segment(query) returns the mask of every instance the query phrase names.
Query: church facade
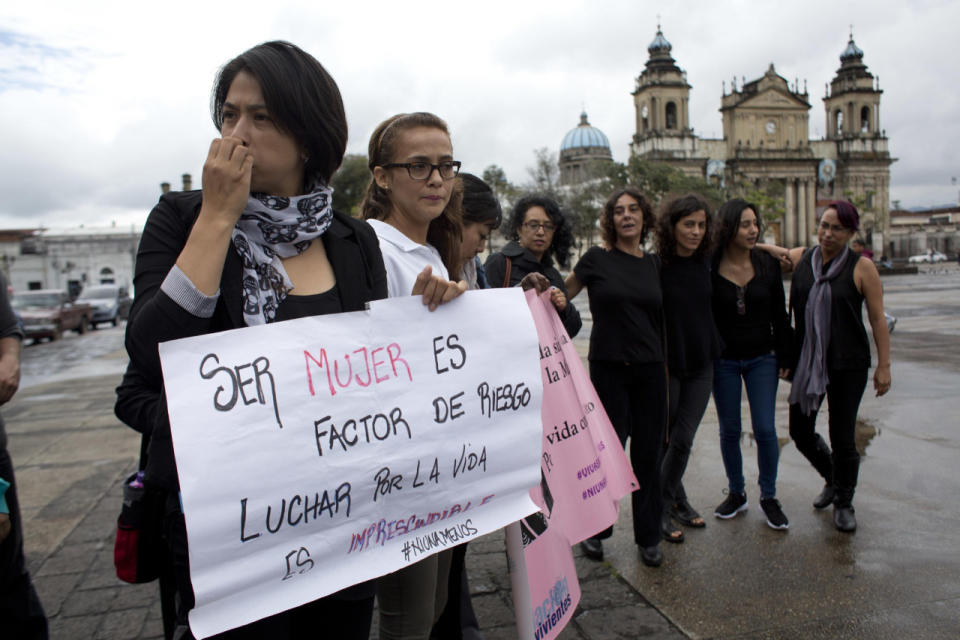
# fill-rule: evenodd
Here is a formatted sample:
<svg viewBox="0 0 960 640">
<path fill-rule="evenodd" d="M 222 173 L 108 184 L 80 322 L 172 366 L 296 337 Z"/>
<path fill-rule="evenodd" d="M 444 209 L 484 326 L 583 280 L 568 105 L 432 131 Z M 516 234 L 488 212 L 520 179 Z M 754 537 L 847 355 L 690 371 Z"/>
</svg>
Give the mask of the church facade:
<svg viewBox="0 0 960 640">
<path fill-rule="evenodd" d="M 810 98 L 807 89 L 780 76 L 772 63 L 762 77 L 749 82 L 732 80 L 728 93 L 725 82 L 721 102 L 723 138 L 710 139 L 697 136 L 690 124 L 688 107 L 691 85 L 671 54 L 672 47 L 659 28 L 648 49 L 649 58 L 632 91 L 636 115 L 636 129 L 630 152 L 644 159 L 664 162 L 687 173 L 730 188 L 757 187 L 778 195 L 783 205 L 773 225 L 777 241 L 788 246 L 809 245 L 816 241 L 816 212 L 832 199 L 850 199 L 861 205 L 861 233 L 880 255 L 890 240 L 889 190 L 891 158 L 886 135 L 880 124 L 881 88 L 863 62 L 863 53 L 851 37 L 840 57 L 841 64 L 823 97 L 827 135 L 821 140 L 809 139 Z"/>
</svg>

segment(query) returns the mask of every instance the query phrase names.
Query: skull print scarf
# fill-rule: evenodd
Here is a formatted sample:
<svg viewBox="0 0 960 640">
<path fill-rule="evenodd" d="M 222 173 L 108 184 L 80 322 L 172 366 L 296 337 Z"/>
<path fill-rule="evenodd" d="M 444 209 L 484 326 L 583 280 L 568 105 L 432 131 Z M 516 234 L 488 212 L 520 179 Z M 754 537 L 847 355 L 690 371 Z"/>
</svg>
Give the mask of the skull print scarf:
<svg viewBox="0 0 960 640">
<path fill-rule="evenodd" d="M 248 197 L 248 202 L 232 233 L 232 242 L 242 260 L 242 292 L 243 314 L 246 325 L 250 326 L 272 322 L 279 306 L 293 286 L 280 260 L 297 255 L 308 249 L 312 240 L 322 235 L 330 226 L 333 216 L 331 204 L 333 188 L 319 183 L 303 196 L 283 197 L 254 193 Z"/>
</svg>

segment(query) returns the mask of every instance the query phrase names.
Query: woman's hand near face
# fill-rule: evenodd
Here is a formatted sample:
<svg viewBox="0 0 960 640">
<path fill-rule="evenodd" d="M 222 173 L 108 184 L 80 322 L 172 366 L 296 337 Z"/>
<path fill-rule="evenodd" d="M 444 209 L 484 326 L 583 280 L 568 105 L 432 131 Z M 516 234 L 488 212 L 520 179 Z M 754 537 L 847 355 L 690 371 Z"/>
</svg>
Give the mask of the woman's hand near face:
<svg viewBox="0 0 960 640">
<path fill-rule="evenodd" d="M 246 204 L 249 195 L 254 157 L 238 138 L 228 136 L 221 139 L 216 139 L 212 141 L 202 173 L 203 197 L 201 216 L 205 212 L 209 215 L 223 216 L 232 228 L 240 216 Z"/>
<path fill-rule="evenodd" d="M 176 262 L 178 266 L 198 290 L 209 296 L 214 295 L 219 289 L 224 261 L 231 239 L 232 231 L 246 204 L 249 196 L 254 158 L 242 144 L 239 138 L 228 137 L 212 141 L 203 170 L 203 185 L 201 210 L 188 239 Z"/>
<path fill-rule="evenodd" d="M 430 311 L 434 311 L 440 305 L 451 301 L 466 291 L 467 286 L 465 281 L 454 282 L 432 274 L 432 268 L 428 265 L 418 275 L 410 295 L 422 295 L 423 304 L 428 306 Z"/>
</svg>

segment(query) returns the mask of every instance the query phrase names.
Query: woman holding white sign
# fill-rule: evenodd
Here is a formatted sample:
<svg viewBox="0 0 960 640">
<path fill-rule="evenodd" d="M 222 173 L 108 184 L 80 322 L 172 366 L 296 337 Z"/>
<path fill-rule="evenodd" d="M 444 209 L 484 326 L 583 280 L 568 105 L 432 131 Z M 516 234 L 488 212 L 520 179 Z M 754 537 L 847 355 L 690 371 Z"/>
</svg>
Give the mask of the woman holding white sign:
<svg viewBox="0 0 960 640">
<path fill-rule="evenodd" d="M 382 122 L 374 131 L 369 142 L 368 156 L 372 177 L 361 205 L 362 215 L 376 231 L 386 267 L 390 297 L 410 295 L 425 276 L 430 276 L 429 291 L 434 296 L 430 308 L 453 299 L 468 289 L 466 282 L 449 281 L 449 273 L 458 274 L 461 264 L 462 186 L 456 178 L 461 164 L 454 159 L 450 136 L 445 122 L 434 114 L 419 112 L 396 115 Z M 452 550 L 446 550 L 377 579 L 377 593 L 380 615 L 380 637 L 385 639 L 426 640 L 445 605 Z"/>
<path fill-rule="evenodd" d="M 330 178 L 342 160 L 347 138 L 347 124 L 338 86 L 316 59 L 290 43 L 268 41 L 231 60 L 220 71 L 213 90 L 212 117 L 221 136 L 212 142 L 203 168 L 203 190 L 165 194 L 147 219 L 138 253 L 134 279 L 136 297 L 127 328 L 126 342 L 135 384 L 120 386 L 117 413 L 131 416 L 152 392 L 159 400 L 151 410 L 153 425 L 144 482 L 166 491 L 169 497 L 164 527 L 177 582 L 177 637 L 192 638 L 187 616 L 194 603 L 184 518 L 178 498 L 179 485 L 158 355 L 159 342 L 288 319 L 364 309 L 366 302 L 387 297 L 387 280 L 376 236 L 368 225 L 331 209 Z M 369 636 L 374 592 L 372 583 L 364 583 L 286 612 L 265 618 L 217 637 L 312 637 L 365 639 Z M 425 304 L 437 305 L 445 296 L 427 276 L 411 287 L 416 294 L 426 291 Z"/>
<path fill-rule="evenodd" d="M 641 487 L 632 494 L 634 536 L 644 564 L 655 568 L 663 563 L 660 547 L 663 504 L 660 482 L 660 459 L 666 427 L 667 383 L 664 342 L 663 299 L 661 290 L 659 257 L 644 250 L 644 240 L 654 221 L 653 209 L 645 196 L 632 186 L 615 191 L 605 204 L 599 220 L 605 247 L 593 247 L 583 255 L 565 282 L 571 300 L 586 286 L 593 319 L 589 353 L 590 377 L 623 446 L 629 436 L 631 464 Z M 612 527 L 581 543 L 585 554 L 594 559 L 602 558 L 602 538 L 609 537 Z"/>
</svg>

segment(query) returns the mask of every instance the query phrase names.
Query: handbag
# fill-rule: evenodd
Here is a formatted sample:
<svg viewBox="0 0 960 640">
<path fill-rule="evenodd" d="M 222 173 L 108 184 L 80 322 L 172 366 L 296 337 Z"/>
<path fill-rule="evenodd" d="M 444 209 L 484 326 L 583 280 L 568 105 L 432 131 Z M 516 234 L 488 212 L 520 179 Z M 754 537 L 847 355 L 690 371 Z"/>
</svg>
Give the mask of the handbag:
<svg viewBox="0 0 960 640">
<path fill-rule="evenodd" d="M 165 492 L 144 486 L 143 479 L 144 472 L 141 470 L 127 477 L 123 486 L 123 503 L 117 523 L 117 529 L 114 548 L 114 563 L 117 577 L 122 581 L 135 584 L 150 582 L 158 578 L 161 564 L 165 556 L 162 538 L 162 523 Z M 145 467 L 145 451 L 149 438 L 144 436 L 141 446 L 140 469 Z"/>
</svg>

